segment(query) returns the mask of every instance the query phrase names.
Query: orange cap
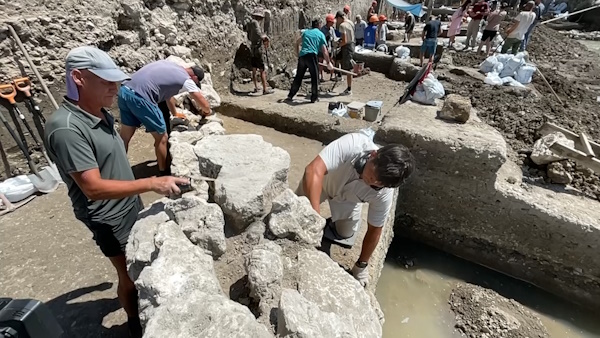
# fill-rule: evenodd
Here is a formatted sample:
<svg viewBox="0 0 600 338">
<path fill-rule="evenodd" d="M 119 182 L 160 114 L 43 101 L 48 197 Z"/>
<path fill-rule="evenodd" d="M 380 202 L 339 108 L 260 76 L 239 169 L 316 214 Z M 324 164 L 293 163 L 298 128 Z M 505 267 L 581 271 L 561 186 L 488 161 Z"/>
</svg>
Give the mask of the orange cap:
<svg viewBox="0 0 600 338">
<path fill-rule="evenodd" d="M 371 23 L 375 23 L 379 21 L 376 15 L 372 15 L 369 19 L 370 24 Z"/>
<path fill-rule="evenodd" d="M 326 22 L 335 22 L 335 18 L 333 14 L 327 14 L 326 18 Z"/>
<path fill-rule="evenodd" d="M 382 15 L 379 16 L 378 20 L 381 21 L 387 21 L 387 17 L 386 16 L 382 14 Z"/>
<path fill-rule="evenodd" d="M 343 9 L 345 9 L 343 10 L 349 12 L 350 10 L 350 6 L 349 5 L 345 5 Z"/>
</svg>

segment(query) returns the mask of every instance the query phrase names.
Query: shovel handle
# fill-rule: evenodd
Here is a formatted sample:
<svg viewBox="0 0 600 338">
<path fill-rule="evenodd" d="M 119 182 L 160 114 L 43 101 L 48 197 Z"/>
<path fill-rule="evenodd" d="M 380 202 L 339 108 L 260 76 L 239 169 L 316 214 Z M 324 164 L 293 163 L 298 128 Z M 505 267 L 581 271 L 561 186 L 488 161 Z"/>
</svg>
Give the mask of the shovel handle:
<svg viewBox="0 0 600 338">
<path fill-rule="evenodd" d="M 24 77 L 22 78 L 18 78 L 13 80 L 14 85 L 17 90 L 24 92 L 24 93 L 27 97 L 31 96 L 30 91 L 30 85 L 31 83 L 28 77 Z"/>
<path fill-rule="evenodd" d="M 12 85 L 14 84 L 2 84 L 4 85 L 0 85 L 0 97 L 1 97 L 8 100 L 11 104 L 15 104 L 16 102 L 14 99 L 16 95 L 16 91 L 14 86 Z M 10 89 L 10 92 L 6 90 Z"/>
</svg>

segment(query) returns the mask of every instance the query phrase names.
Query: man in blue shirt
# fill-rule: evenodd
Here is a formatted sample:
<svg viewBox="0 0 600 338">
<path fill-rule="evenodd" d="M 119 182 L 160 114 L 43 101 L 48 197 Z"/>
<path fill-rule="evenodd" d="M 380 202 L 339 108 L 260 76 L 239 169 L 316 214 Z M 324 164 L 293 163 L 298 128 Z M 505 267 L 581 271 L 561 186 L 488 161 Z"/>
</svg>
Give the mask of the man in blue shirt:
<svg viewBox="0 0 600 338">
<path fill-rule="evenodd" d="M 536 16 L 535 21 L 531 24 L 526 33 L 523 40 L 522 41 L 520 47 L 520 51 L 525 51 L 530 40 L 530 36 L 533 31 L 537 25 L 541 22 L 541 17 L 545 11 L 545 7 L 541 0 L 535 0 L 535 7 L 533 11 L 534 12 Z"/>
<path fill-rule="evenodd" d="M 290 91 L 285 101 L 292 102 L 294 97 L 300 88 L 305 73 L 308 68 L 311 76 L 311 103 L 318 101 L 318 60 L 317 56 L 320 50 L 327 63 L 327 68 L 331 71 L 333 68 L 327 48 L 325 36 L 320 29 L 320 21 L 317 19 L 312 21 L 312 28 L 305 30 L 300 38 L 296 40 L 295 49 L 299 56 L 297 68 L 297 73 L 295 77 Z"/>
<path fill-rule="evenodd" d="M 431 17 L 429 21 L 425 26 L 422 33 L 422 39 L 423 41 L 420 52 L 420 66 L 423 66 L 423 63 L 425 54 L 429 54 L 429 62 L 433 62 L 434 56 L 436 51 L 437 43 L 437 37 L 442 33 L 441 26 L 441 22 L 437 18 Z"/>
<path fill-rule="evenodd" d="M 369 18 L 369 22 L 367 27 L 365 28 L 364 35 L 364 42 L 363 47 L 367 49 L 374 50 L 375 48 L 377 39 L 376 38 L 377 25 L 378 21 L 378 16 L 374 15 Z"/>
</svg>

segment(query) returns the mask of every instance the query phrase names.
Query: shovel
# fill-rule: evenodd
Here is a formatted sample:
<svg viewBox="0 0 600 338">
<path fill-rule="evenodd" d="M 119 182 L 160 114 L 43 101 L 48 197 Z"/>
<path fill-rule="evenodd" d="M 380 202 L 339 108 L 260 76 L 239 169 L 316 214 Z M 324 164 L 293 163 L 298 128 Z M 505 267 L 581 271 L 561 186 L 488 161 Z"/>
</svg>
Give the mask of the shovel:
<svg viewBox="0 0 600 338">
<path fill-rule="evenodd" d="M 15 141 L 23 153 L 28 163 L 30 169 L 36 176 L 40 177 L 40 175 L 33 162 L 28 150 L 20 138 L 18 138 L 14 131 L 6 119 L 1 110 L 0 113 L 0 119 L 9 133 Z"/>
<path fill-rule="evenodd" d="M 0 97 L 1 97 L 9 101 L 13 109 L 9 109 L 9 113 L 14 124 L 18 135 L 22 144 L 24 145 L 25 149 L 29 150 L 29 146 L 26 139 L 22 129 L 15 114 L 14 108 L 16 103 L 14 99 L 16 95 L 16 91 L 15 91 L 13 86 L 9 84 L 0 85 Z M 10 89 L 10 92 L 6 91 Z"/>
<path fill-rule="evenodd" d="M 31 128 L 24 115 L 21 113 L 16 104 L 15 97 L 17 93 L 15 87 L 11 84 L 4 85 L 0 85 L 0 96 L 6 99 L 12 104 L 13 114 L 19 117 L 21 121 L 25 126 L 27 130 L 33 139 L 37 146 L 41 145 L 38 139 Z M 8 89 L 11 92 L 7 92 Z"/>
<path fill-rule="evenodd" d="M 29 78 L 25 77 L 23 78 L 15 79 L 13 80 L 14 86 L 19 91 L 23 92 L 27 99 L 25 102 L 28 109 L 32 115 L 34 123 L 38 132 L 39 136 L 43 139 L 44 135 L 44 128 L 42 123 L 47 123 L 39 107 L 34 100 L 30 90 L 30 82 Z"/>
</svg>

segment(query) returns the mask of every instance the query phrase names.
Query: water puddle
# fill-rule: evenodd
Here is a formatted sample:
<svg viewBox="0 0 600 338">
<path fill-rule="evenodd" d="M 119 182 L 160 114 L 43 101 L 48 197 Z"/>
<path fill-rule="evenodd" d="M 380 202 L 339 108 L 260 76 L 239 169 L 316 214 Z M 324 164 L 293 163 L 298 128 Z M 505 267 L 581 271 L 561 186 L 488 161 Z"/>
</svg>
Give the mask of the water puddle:
<svg viewBox="0 0 600 338">
<path fill-rule="evenodd" d="M 410 337 L 447 338 L 462 337 L 454 327 L 454 316 L 448 304 L 448 298 L 456 283 L 466 282 L 494 290 L 505 297 L 514 299 L 539 316 L 551 337 L 568 338 L 583 338 L 600 337 L 600 322 L 591 310 L 587 310 L 565 301 L 531 285 L 426 246 L 397 236 L 390 247 L 384 268 L 378 283 L 376 295 L 385 314 L 384 337 Z"/>
</svg>

